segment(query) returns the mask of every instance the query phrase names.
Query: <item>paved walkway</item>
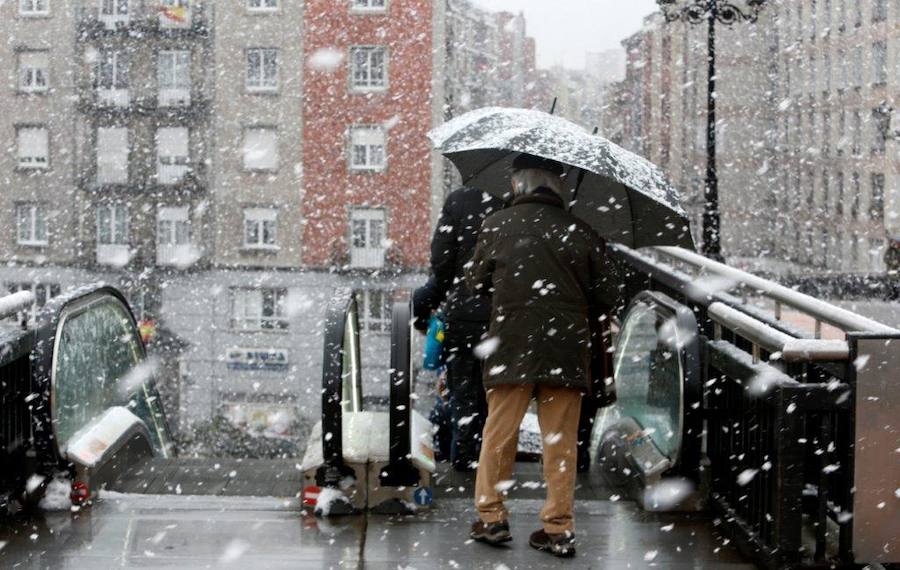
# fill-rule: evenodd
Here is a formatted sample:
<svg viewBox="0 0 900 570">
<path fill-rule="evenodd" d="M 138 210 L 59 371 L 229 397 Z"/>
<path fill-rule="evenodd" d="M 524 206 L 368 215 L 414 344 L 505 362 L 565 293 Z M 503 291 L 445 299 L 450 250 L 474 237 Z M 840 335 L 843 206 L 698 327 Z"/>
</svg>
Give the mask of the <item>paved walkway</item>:
<svg viewBox="0 0 900 570">
<path fill-rule="evenodd" d="M 533 483 L 537 478 L 537 464 L 520 464 L 516 471 L 520 482 L 533 482 L 514 490 L 511 504 L 514 541 L 506 548 L 493 548 L 469 541 L 466 533 L 474 515 L 470 496 L 471 477 L 452 473 L 437 480 L 437 503 L 433 511 L 413 517 L 357 516 L 322 521 L 303 513 L 296 498 L 269 498 L 228 496 L 146 495 L 109 493 L 91 508 L 80 513 L 47 513 L 0 523 L 0 568 L 104 569 L 129 567 L 154 568 L 345 568 L 388 569 L 407 568 L 522 569 L 556 567 L 582 568 L 753 569 L 719 533 L 709 515 L 655 514 L 642 512 L 634 503 L 618 497 L 600 481 L 587 477 L 580 479 L 577 513 L 579 556 L 572 561 L 558 561 L 527 547 L 527 535 L 537 527 L 541 490 Z"/>
</svg>

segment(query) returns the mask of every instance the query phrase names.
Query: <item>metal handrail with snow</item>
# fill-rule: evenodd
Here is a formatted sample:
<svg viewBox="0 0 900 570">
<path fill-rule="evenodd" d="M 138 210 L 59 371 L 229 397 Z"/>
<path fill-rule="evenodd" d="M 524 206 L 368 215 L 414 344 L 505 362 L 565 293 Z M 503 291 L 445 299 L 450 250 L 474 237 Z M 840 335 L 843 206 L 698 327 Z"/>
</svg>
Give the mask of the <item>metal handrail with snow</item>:
<svg viewBox="0 0 900 570">
<path fill-rule="evenodd" d="M 29 291 L 20 291 L 12 294 L 0 297 L 0 320 L 15 316 L 21 312 L 29 309 L 35 304 L 35 296 L 33 292 Z"/>
<path fill-rule="evenodd" d="M 797 310 L 819 321 L 824 322 L 847 332 L 860 332 L 886 334 L 899 334 L 900 330 L 891 327 L 799 292 L 774 282 L 754 275 L 681 248 L 671 247 L 657 247 L 652 249 L 668 258 L 676 260 L 744 285 L 781 305 Z M 780 316 L 776 308 L 776 319 Z"/>
</svg>

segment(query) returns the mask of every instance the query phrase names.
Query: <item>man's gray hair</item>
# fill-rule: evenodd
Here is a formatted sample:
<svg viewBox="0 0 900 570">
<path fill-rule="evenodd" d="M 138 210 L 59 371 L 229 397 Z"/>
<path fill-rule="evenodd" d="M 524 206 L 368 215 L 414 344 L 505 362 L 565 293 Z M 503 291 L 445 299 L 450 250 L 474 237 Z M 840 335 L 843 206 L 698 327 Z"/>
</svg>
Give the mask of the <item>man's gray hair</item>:
<svg viewBox="0 0 900 570">
<path fill-rule="evenodd" d="M 525 169 L 512 172 L 512 180 L 516 195 L 530 194 L 540 187 L 549 188 L 558 195 L 562 196 L 563 183 L 561 178 L 555 174 L 546 170 L 540 169 Z"/>
</svg>

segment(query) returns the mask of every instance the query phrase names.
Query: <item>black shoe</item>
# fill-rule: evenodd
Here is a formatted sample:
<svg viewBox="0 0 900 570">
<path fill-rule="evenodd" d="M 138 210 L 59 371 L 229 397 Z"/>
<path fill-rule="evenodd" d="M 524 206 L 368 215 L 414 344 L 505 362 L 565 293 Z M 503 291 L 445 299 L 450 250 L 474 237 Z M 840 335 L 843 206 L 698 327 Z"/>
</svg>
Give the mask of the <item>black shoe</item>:
<svg viewBox="0 0 900 570">
<path fill-rule="evenodd" d="M 565 558 L 574 557 L 576 553 L 574 533 L 570 532 L 555 534 L 549 534 L 542 529 L 531 534 L 529 541 L 530 546 L 540 551 L 547 552 L 557 557 Z"/>
<path fill-rule="evenodd" d="M 469 535 L 472 539 L 492 545 L 499 545 L 512 540 L 508 522 L 504 521 L 496 523 L 485 523 L 480 520 L 472 524 L 472 529 Z"/>
</svg>

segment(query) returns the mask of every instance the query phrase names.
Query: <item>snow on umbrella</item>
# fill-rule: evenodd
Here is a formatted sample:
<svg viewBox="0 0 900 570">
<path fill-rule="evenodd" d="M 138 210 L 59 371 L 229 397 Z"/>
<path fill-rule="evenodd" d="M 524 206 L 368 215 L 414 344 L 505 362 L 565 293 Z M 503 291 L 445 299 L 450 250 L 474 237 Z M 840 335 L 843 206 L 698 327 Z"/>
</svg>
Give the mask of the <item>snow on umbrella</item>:
<svg viewBox="0 0 900 570">
<path fill-rule="evenodd" d="M 491 107 L 466 113 L 431 131 L 429 136 L 434 144 L 460 171 L 464 183 L 502 197 L 509 196 L 512 161 L 522 153 L 557 161 L 568 167 L 564 200 L 571 204 L 572 212 L 588 222 L 605 239 L 632 247 L 667 245 L 694 249 L 687 216 L 680 203 L 679 194 L 660 169 L 645 159 L 560 117 L 533 110 Z"/>
</svg>

